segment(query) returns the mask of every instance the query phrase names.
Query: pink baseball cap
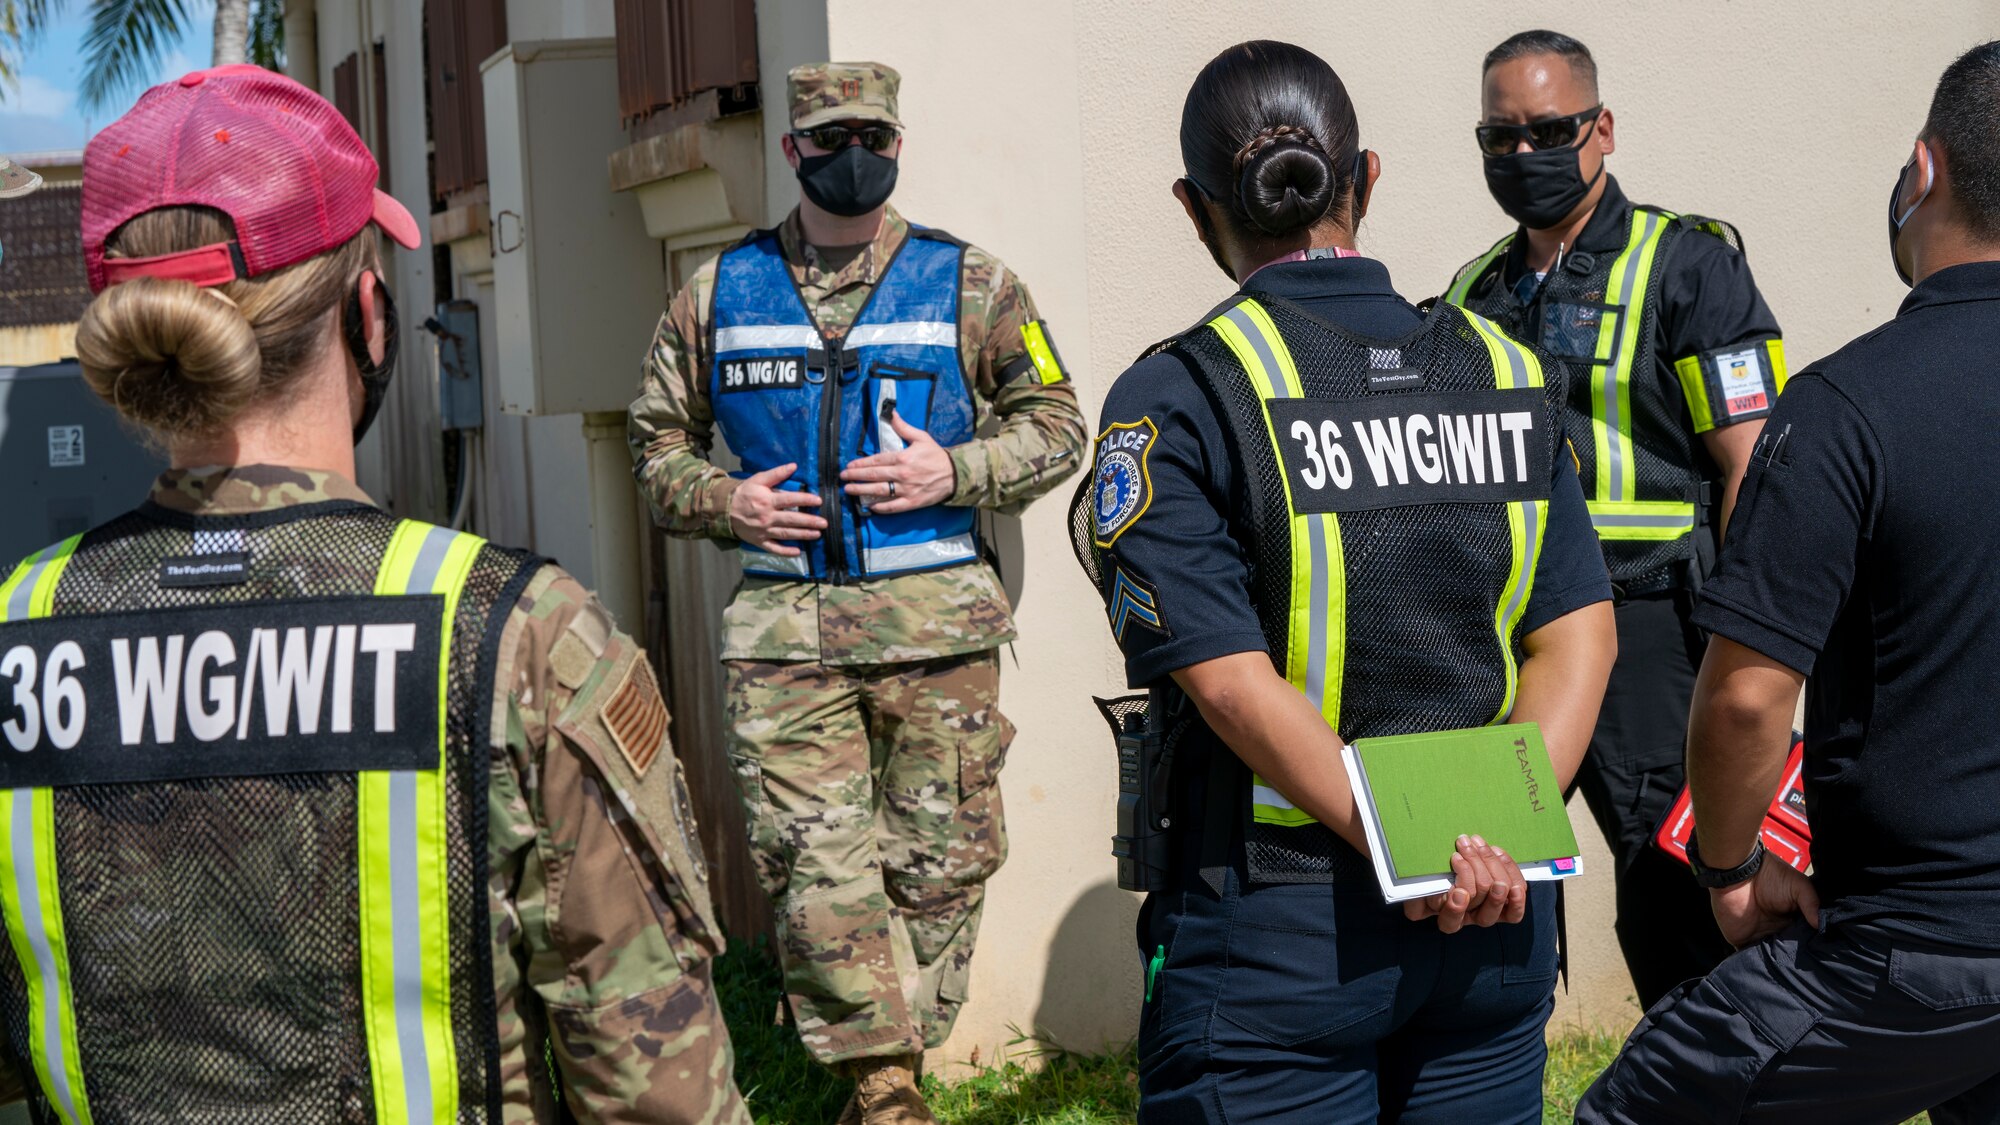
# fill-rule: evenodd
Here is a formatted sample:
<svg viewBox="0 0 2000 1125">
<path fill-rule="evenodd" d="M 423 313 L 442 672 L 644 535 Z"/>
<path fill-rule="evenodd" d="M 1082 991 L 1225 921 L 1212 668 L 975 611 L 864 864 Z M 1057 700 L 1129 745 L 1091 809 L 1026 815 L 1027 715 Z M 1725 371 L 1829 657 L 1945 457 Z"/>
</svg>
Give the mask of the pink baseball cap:
<svg viewBox="0 0 2000 1125">
<path fill-rule="evenodd" d="M 166 277 L 211 286 L 271 272 L 344 245 L 372 221 L 402 247 L 415 250 L 422 244 L 418 223 L 401 203 L 376 188 L 380 170 L 371 152 L 335 107 L 299 82 L 254 65 L 238 64 L 194 72 L 146 91 L 131 110 L 90 139 L 83 160 L 82 231 L 88 278 L 93 293 L 136 276 Z M 230 216 L 236 240 L 157 257 L 105 259 L 104 240 L 129 219 L 153 209 L 185 205 L 210 206 Z"/>
</svg>

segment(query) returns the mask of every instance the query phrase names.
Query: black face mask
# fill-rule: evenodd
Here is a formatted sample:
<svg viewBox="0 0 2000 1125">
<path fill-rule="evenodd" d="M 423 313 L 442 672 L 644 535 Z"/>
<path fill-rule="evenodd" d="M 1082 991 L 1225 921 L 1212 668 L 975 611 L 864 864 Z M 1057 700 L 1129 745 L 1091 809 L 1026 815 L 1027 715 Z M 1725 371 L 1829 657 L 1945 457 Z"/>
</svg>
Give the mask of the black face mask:
<svg viewBox="0 0 2000 1125">
<path fill-rule="evenodd" d="M 1929 195 L 1929 188 L 1907 207 L 1900 210 L 1898 206 L 1906 180 L 1916 164 L 1913 160 L 1902 168 L 1892 189 L 1888 207 L 1888 223 L 1889 245 L 1893 266 L 1900 280 L 1907 286 L 1914 287 L 1913 275 L 1903 266 L 1897 253 L 1897 246 L 1901 229 Z"/>
<path fill-rule="evenodd" d="M 881 206 L 890 198 L 897 180 L 898 162 L 896 158 L 876 154 L 857 144 L 851 144 L 837 151 L 810 157 L 801 155 L 797 173 L 804 195 L 818 207 L 834 215 L 852 217 L 865 214 Z"/>
<path fill-rule="evenodd" d="M 1596 176 L 1586 184 L 1580 172 L 1580 147 L 1589 140 L 1595 121 L 1576 144 L 1557 149 L 1537 150 L 1484 157 L 1484 171 L 1489 192 L 1505 213 L 1529 230 L 1542 230 L 1556 226 L 1580 204 L 1604 173 L 1602 163 Z"/>
<path fill-rule="evenodd" d="M 378 275 L 378 291 L 384 307 L 386 322 L 383 357 L 379 365 L 370 358 L 366 327 L 361 309 L 359 284 L 348 295 L 343 316 L 344 339 L 359 371 L 364 393 L 362 413 L 353 430 L 353 442 L 357 447 L 371 427 L 383 403 L 387 388 L 394 374 L 399 352 L 399 323 L 395 304 L 387 288 Z"/>
</svg>

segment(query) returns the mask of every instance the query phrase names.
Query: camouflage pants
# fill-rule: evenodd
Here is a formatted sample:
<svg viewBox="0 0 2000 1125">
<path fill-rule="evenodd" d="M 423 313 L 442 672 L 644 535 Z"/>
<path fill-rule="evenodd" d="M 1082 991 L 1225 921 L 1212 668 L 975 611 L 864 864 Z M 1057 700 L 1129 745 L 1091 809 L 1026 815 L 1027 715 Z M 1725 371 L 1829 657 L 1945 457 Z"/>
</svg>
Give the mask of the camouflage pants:
<svg viewBox="0 0 2000 1125">
<path fill-rule="evenodd" d="M 812 662 L 725 661 L 730 757 L 746 810 L 750 843 L 761 883 L 774 900 L 789 1001 L 804 1043 L 821 1062 L 910 1053 L 944 1042 L 964 1001 L 986 882 L 1005 860 L 1006 840 L 997 778 L 1013 728 L 997 710 L 998 664 L 994 651 L 928 661 L 865 666 L 830 666 Z"/>
</svg>

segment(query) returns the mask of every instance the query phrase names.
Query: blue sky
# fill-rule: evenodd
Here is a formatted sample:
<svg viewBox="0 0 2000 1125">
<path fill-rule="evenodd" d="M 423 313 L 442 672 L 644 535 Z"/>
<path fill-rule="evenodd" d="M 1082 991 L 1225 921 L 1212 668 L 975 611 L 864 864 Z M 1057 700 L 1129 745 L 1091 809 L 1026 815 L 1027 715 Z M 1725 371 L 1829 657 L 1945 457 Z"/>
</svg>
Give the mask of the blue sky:
<svg viewBox="0 0 2000 1125">
<path fill-rule="evenodd" d="M 19 153 L 82 148 L 89 135 L 132 103 L 144 86 L 136 86 L 122 94 L 114 104 L 87 116 L 77 96 L 83 70 L 82 43 L 88 24 L 89 0 L 65 0 L 60 21 L 22 54 L 19 82 L 13 89 L 0 89 L 0 153 Z M 187 0 L 187 32 L 180 45 L 168 51 L 148 85 L 208 65 L 212 51 L 213 0 Z"/>
</svg>

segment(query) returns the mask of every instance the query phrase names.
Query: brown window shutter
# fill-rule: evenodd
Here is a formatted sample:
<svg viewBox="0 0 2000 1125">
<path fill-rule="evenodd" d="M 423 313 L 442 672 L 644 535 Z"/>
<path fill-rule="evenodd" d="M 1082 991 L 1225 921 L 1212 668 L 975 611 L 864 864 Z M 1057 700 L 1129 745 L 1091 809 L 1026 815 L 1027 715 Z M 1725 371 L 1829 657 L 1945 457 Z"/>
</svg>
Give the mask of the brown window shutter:
<svg viewBox="0 0 2000 1125">
<path fill-rule="evenodd" d="M 477 186 L 487 179 L 483 86 L 478 65 L 508 42 L 504 0 L 425 0 L 432 134 L 435 147 L 435 191 L 440 197 Z"/>
<path fill-rule="evenodd" d="M 753 87 L 758 79 L 754 0 L 615 0 L 614 12 L 621 114 L 629 121 L 683 103 L 705 91 Z"/>
<path fill-rule="evenodd" d="M 378 40 L 373 47 L 373 86 L 375 129 L 375 152 L 379 168 L 378 187 L 385 191 L 390 189 L 390 144 L 385 43 Z"/>
<path fill-rule="evenodd" d="M 357 53 L 351 53 L 333 68 L 334 101 L 335 107 L 358 133 L 361 127 L 359 81 L 359 61 Z"/>
</svg>

